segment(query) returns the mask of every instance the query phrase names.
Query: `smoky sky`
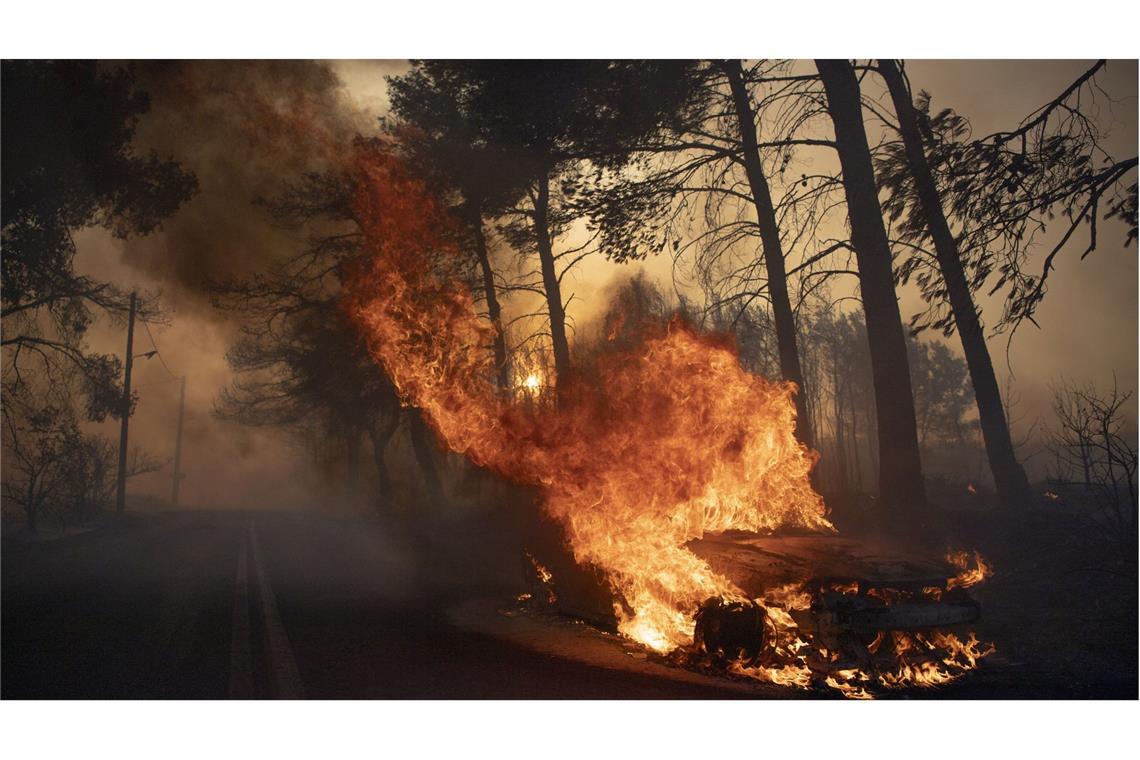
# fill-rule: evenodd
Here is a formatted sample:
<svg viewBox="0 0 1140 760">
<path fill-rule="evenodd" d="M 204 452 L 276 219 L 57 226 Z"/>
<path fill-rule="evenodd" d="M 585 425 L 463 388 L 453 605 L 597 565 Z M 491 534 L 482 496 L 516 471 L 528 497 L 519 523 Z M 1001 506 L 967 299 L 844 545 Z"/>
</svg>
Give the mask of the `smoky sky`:
<svg viewBox="0 0 1140 760">
<path fill-rule="evenodd" d="M 134 383 L 140 402 L 131 422 L 132 442 L 163 460 L 172 457 L 178 405 L 178 376 L 187 376 L 182 502 L 191 506 L 301 506 L 322 489 L 309 455 L 285 431 L 247 427 L 218 419 L 212 410 L 220 391 L 233 380 L 225 354 L 236 338 L 239 324 L 232 314 L 215 310 L 210 303 L 208 283 L 265 272 L 296 253 L 304 243 L 304 233 L 277 228 L 255 201 L 275 195 L 306 172 L 328 168 L 332 152 L 350 145 L 354 135 L 376 131 L 384 76 L 392 67 L 378 61 L 348 66 L 308 61 L 143 61 L 125 63 L 133 69 L 138 87 L 149 95 L 150 109 L 138 122 L 136 148 L 177 160 L 197 176 L 200 191 L 149 236 L 120 242 L 99 229 L 78 234 L 77 268 L 85 274 L 158 295 L 169 316 L 169 324 L 140 326 L 135 337 L 136 355 L 157 346 L 161 356 L 136 361 Z M 102 322 L 88 335 L 91 349 L 123 356 L 123 327 Z M 170 466 L 161 471 L 132 480 L 130 491 L 165 499 L 170 489 Z M 114 425 L 104 424 L 101 431 L 113 436 Z M 341 76 L 355 83 L 355 91 L 348 90 Z"/>
<path fill-rule="evenodd" d="M 133 63 L 139 87 L 150 95 L 151 110 L 139 124 L 138 145 L 175 158 L 198 176 L 199 193 L 165 223 L 158 234 L 128 242 L 122 258 L 129 265 L 161 279 L 182 295 L 187 306 L 199 300 L 208 281 L 247 276 L 263 270 L 296 250 L 291 234 L 274 227 L 254 201 L 275 195 L 306 172 L 327 169 L 328 145 L 349 145 L 353 135 L 370 127 L 371 118 L 353 110 L 338 76 L 328 63 L 292 61 L 233 62 L 229 61 Z"/>
</svg>

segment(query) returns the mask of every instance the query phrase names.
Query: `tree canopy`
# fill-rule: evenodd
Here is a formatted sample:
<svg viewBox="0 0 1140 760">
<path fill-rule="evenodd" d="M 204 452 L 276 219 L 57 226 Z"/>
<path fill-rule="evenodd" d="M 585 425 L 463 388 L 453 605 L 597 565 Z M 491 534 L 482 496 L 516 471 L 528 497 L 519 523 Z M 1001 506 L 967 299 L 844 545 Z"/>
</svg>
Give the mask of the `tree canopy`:
<svg viewBox="0 0 1140 760">
<path fill-rule="evenodd" d="M 11 369 L 17 374 L 21 353 L 37 355 L 45 365 L 67 363 L 82 370 L 89 387 L 89 414 L 95 418 L 118 412 L 114 387 L 119 370 L 117 358 L 86 354 L 81 341 L 97 310 L 119 316 L 128 309 L 128 298 L 116 286 L 76 273 L 74 232 L 87 227 L 104 227 L 120 238 L 151 233 L 198 189 L 196 177 L 172 159 L 138 152 L 133 142 L 138 120 L 149 108 L 148 96 L 136 88 L 129 68 L 103 66 L 90 61 L 5 61 L 2 68 L 2 105 L 5 121 L 2 137 L 4 164 L 2 183 L 2 314 L 5 319 L 6 383 Z M 154 304 L 144 304 L 144 313 L 154 310 Z"/>
</svg>

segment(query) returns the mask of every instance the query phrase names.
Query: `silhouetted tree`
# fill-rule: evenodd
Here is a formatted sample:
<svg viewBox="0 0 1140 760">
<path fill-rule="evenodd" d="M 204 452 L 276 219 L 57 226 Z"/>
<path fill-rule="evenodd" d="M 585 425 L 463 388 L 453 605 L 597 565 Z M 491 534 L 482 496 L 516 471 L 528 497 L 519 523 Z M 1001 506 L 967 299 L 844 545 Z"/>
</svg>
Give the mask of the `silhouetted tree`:
<svg viewBox="0 0 1140 760">
<path fill-rule="evenodd" d="M 1059 426 L 1051 438 L 1055 464 L 1050 483 L 1066 495 L 1086 501 L 1092 509 L 1092 517 L 1108 539 L 1119 547 L 1125 561 L 1135 567 L 1137 559 L 1138 504 L 1137 489 L 1138 460 L 1135 421 L 1123 410 L 1133 394 L 1120 391 L 1116 385 L 1108 392 L 1099 391 L 1094 387 L 1062 382 L 1054 387 L 1053 407 Z"/>
<path fill-rule="evenodd" d="M 146 94 L 136 89 L 130 69 L 81 61 L 5 61 L 2 65 L 3 151 L 2 198 L 2 304 L 5 386 L 10 392 L 28 366 L 21 361 L 34 356 L 43 371 L 56 379 L 66 367 L 75 367 L 82 375 L 91 419 L 123 413 L 117 357 L 88 353 L 82 339 L 97 312 L 121 317 L 129 308 L 129 297 L 111 284 L 78 274 L 74 266 L 76 250 L 72 235 L 80 229 L 99 225 L 121 238 L 150 233 L 198 189 L 195 177 L 173 160 L 138 154 L 132 143 L 138 120 L 149 108 Z M 155 318 L 156 304 L 144 298 L 140 311 L 141 318 Z"/>
<path fill-rule="evenodd" d="M 818 467 L 817 481 L 833 493 L 863 489 L 863 463 L 872 464 L 877 454 L 874 436 L 866 433 L 873 430 L 874 410 L 870 365 L 865 326 L 859 313 L 843 313 L 827 293 L 819 295 L 802 308 L 798 325 L 807 385 L 814 395 L 808 406 L 814 414 L 818 448 L 823 456 Z"/>
<path fill-rule="evenodd" d="M 915 400 L 916 419 L 920 448 L 924 449 L 937 443 L 964 444 L 966 426 L 965 416 L 974 401 L 966 363 L 954 354 L 946 344 L 938 340 L 924 341 L 908 334 L 908 354 Z"/>
<path fill-rule="evenodd" d="M 2 482 L 4 501 L 20 508 L 24 513 L 27 530 L 38 532 L 40 517 L 46 505 L 64 489 L 65 453 L 69 440 L 80 435 L 74 416 L 68 408 L 51 404 L 23 409 L 21 414 L 13 411 L 13 392 L 5 393 L 3 439 L 5 470 Z"/>
<path fill-rule="evenodd" d="M 486 139 L 472 119 L 468 106 L 478 81 L 465 68 L 442 61 L 420 61 L 407 74 L 387 78 L 392 120 L 383 120 L 386 130 L 394 139 L 394 144 L 420 176 L 431 183 L 442 197 L 454 196 L 450 200 L 470 236 L 465 242 L 475 256 L 481 276 L 481 291 L 487 306 L 487 315 L 495 329 L 494 348 L 498 382 L 501 388 L 508 388 L 510 368 L 498 285 L 488 246 L 485 221 L 502 213 L 518 196 L 529 179 L 518 161 L 513 161 L 511 153 Z"/>
<path fill-rule="evenodd" d="M 860 88 L 852 64 L 845 60 L 818 60 L 817 67 L 826 92 L 828 112 L 831 116 L 841 165 L 853 246 L 858 264 L 861 297 L 864 309 L 874 382 L 879 446 L 879 496 L 889 511 L 902 518 L 920 516 L 926 501 L 917 436 L 913 398 L 904 333 L 894 286 L 891 251 L 883 220 L 869 146 L 864 127 Z"/>
<path fill-rule="evenodd" d="M 346 484 L 350 490 L 358 487 L 361 439 L 367 437 L 373 448 L 380 510 L 388 508 L 391 500 L 391 481 L 384 453 L 401 417 L 395 390 L 363 349 L 359 336 L 334 298 L 319 298 L 299 307 L 297 297 L 285 289 L 271 294 L 263 287 L 250 284 L 236 285 L 217 302 L 239 310 L 243 318 L 242 337 L 230 348 L 226 358 L 238 376 L 219 398 L 216 409 L 220 416 L 248 425 L 319 428 L 323 438 L 340 444 L 347 471 Z"/>
<path fill-rule="evenodd" d="M 26 529 L 37 532 L 43 518 L 53 518 L 62 526 L 87 523 L 113 504 L 118 456 L 117 446 L 105 435 L 83 431 L 72 397 L 74 388 L 80 387 L 81 371 L 73 367 L 65 378 L 42 378 L 13 387 L 4 393 L 0 444 L 3 450 L 4 472 L 1 481 L 4 507 L 16 507 L 23 513 Z M 130 477 L 160 469 L 166 464 L 136 446 L 128 453 L 126 475 Z"/>
<path fill-rule="evenodd" d="M 971 247 L 983 252 L 983 268 L 995 268 L 999 277 L 992 290 L 1007 289 L 1002 323 L 1015 329 L 1023 320 L 1030 320 L 1045 294 L 1048 277 L 1060 252 L 1064 251 L 1078 230 L 1087 227 L 1088 238 L 1079 258 L 1085 258 L 1097 248 L 1099 219 L 1117 219 L 1125 225 L 1125 246 L 1137 238 L 1137 156 L 1119 159 L 1110 154 L 1104 145 L 1106 134 L 1098 116 L 1101 92 L 1095 78 L 1107 63 L 1100 59 L 1055 98 L 1023 119 L 1015 129 L 997 132 L 968 143 L 951 173 L 952 207 L 958 217 L 973 219 Z M 1036 234 L 1049 228 L 1058 215 L 1064 218 L 1060 239 L 1045 256 L 1038 275 L 1027 271 Z"/>
<path fill-rule="evenodd" d="M 767 274 L 767 293 L 771 306 L 776 333 L 782 379 L 794 382 L 801 391 L 796 394 L 797 414 L 797 437 L 808 446 L 813 445 L 811 422 L 805 406 L 803 388 L 804 382 L 796 340 L 795 322 L 788 291 L 785 258 L 777 216 L 761 160 L 756 133 L 756 117 L 739 60 L 729 60 L 719 64 L 729 83 L 733 105 L 741 137 L 741 154 L 762 241 L 762 254 Z"/>
<path fill-rule="evenodd" d="M 516 220 L 503 229 L 516 247 L 534 246 L 538 256 L 541 285 L 549 319 L 549 334 L 557 380 L 564 380 L 571 366 L 566 328 L 565 305 L 561 289 L 563 275 L 588 251 L 582 247 L 555 253 L 555 242 L 574 220 L 575 212 L 566 200 L 575 194 L 590 167 L 618 166 L 626 160 L 636 139 L 652 131 L 675 111 L 674 103 L 689 96 L 684 62 L 592 61 L 454 61 L 416 64 L 405 90 L 431 83 L 429 89 L 451 89 L 464 123 L 465 141 L 493 147 L 508 176 L 522 179 L 510 203 L 501 208 L 502 213 Z M 393 79 L 397 93 L 402 86 Z"/>
<path fill-rule="evenodd" d="M 136 398 L 124 405 L 120 382 L 121 362 L 116 356 L 89 352 L 83 338 L 98 314 L 123 319 L 129 308 L 129 296 L 113 285 L 76 272 L 74 233 L 83 228 L 103 227 L 119 238 L 150 233 L 196 191 L 196 178 L 172 160 L 138 154 L 132 143 L 139 118 L 149 110 L 147 96 L 136 88 L 129 69 L 86 62 L 5 61 L 0 66 L 3 117 L 2 245 L 0 293 L 2 297 L 4 498 L 22 509 L 29 529 L 36 530 L 42 513 L 55 514 L 61 521 L 86 520 L 98 513 L 109 496 L 115 462 L 114 449 L 104 437 L 82 432 L 75 402 L 81 398 L 88 418 L 95 421 L 130 413 Z M 138 316 L 152 320 L 160 317 L 155 299 L 143 298 Z M 135 450 L 128 475 L 153 466 L 153 460 Z"/>
<path fill-rule="evenodd" d="M 804 175 L 794 182 L 784 181 L 795 150 L 805 146 L 833 147 L 832 141 L 802 133 L 819 109 L 816 77 L 789 73 L 789 62 L 761 61 L 745 65 L 736 60 L 693 64 L 688 74 L 696 91 L 666 123 L 669 128 L 648 136 L 638 147 L 635 162 L 621 175 L 606 178 L 588 191 L 590 220 L 598 227 L 602 250 L 613 260 L 622 261 L 670 251 L 677 261 L 695 251 L 691 267 L 715 321 L 729 316 L 731 323 L 757 315 L 754 304 L 770 310 L 777 350 L 777 371 L 768 373 L 797 383 L 797 434 L 806 444 L 813 445 L 812 390 L 807 387 L 796 336 L 796 311 L 803 296 L 826 280 L 814 268 L 844 246 L 831 241 L 815 250 L 814 245 L 838 181 L 834 177 Z M 774 195 L 773 181 L 781 183 L 779 196 Z"/>
<path fill-rule="evenodd" d="M 915 116 L 932 177 L 941 198 L 944 215 L 955 228 L 954 235 L 971 289 L 1004 294 L 1004 311 L 991 329 L 1016 329 L 1024 320 L 1031 320 L 1044 295 L 1056 259 L 1083 226 L 1089 231 L 1082 259 L 1097 247 L 1100 219 L 1117 219 L 1125 225 L 1127 246 L 1137 235 L 1137 185 L 1126 181 L 1137 167 L 1137 157 L 1117 159 L 1104 146 L 1106 134 L 1097 116 L 1102 95 L 1095 78 L 1107 63 L 1099 60 L 1053 99 L 1023 119 L 1014 129 L 973 138 L 968 120 L 950 109 L 929 113 L 929 95 L 921 92 L 916 100 Z M 880 162 L 882 183 L 891 191 L 887 207 L 893 218 L 901 220 L 902 232 L 912 238 L 927 236 L 926 221 L 903 145 L 884 153 Z M 919 254 L 901 260 L 900 276 L 917 281 L 930 308 L 911 322 L 917 327 L 947 329 L 955 319 L 942 278 L 931 274 L 929 259 Z M 1059 232 L 1058 241 L 1047 250 L 1038 273 L 1032 272 L 1041 235 L 1047 230 Z"/>
<path fill-rule="evenodd" d="M 892 60 L 879 60 L 878 68 L 888 87 L 897 117 L 907 168 L 913 180 L 913 195 L 925 223 L 922 235 L 911 235 L 916 242 L 932 239 L 946 299 L 950 303 L 952 322 L 946 323 L 945 332 L 957 329 L 969 369 L 990 467 L 999 496 L 1008 507 L 1021 510 L 1028 506 L 1029 486 L 1024 470 L 1015 455 L 996 377 L 978 311 L 974 302 L 962 255 L 945 215 L 942 198 L 930 168 L 921 132 L 919 115 L 914 107 L 909 87 L 898 64 Z"/>
<path fill-rule="evenodd" d="M 350 213 L 351 181 L 336 173 L 308 175 L 262 204 L 276 223 L 288 228 L 305 228 L 312 234 L 306 247 L 279 264 L 274 270 L 243 280 L 213 284 L 214 305 L 242 316 L 241 336 L 226 356 L 239 377 L 221 394 L 216 407 L 218 414 L 251 425 L 317 427 L 343 448 L 350 489 L 356 488 L 362 437 L 369 438 L 379 491 L 378 510 L 390 507 L 392 482 L 384 452 L 404 416 L 394 387 L 370 357 L 359 334 L 340 304 L 342 279 L 360 253 L 358 228 Z M 439 480 L 430 448 L 416 442 L 423 432 L 410 423 L 409 431 L 430 495 L 438 504 Z"/>
</svg>

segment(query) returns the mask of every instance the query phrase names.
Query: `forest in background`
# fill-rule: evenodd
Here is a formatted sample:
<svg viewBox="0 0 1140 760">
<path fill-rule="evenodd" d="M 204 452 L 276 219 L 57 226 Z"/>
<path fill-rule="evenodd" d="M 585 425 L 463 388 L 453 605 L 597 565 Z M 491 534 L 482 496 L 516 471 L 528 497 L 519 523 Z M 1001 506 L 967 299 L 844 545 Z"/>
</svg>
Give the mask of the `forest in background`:
<svg viewBox="0 0 1140 760">
<path fill-rule="evenodd" d="M 391 112 L 372 129 L 331 132 L 315 121 L 297 128 L 319 155 L 252 208 L 305 245 L 260 271 L 210 283 L 212 302 L 243 326 L 227 357 L 238 378 L 218 399 L 217 414 L 244 424 L 288 429 L 323 467 L 328 487 L 360 510 L 439 510 L 496 493 L 468 464 L 439 452 L 417 411 L 403 408 L 339 308 L 343 278 L 360 251 L 351 182 L 330 156 L 352 142 L 400 157 L 445 202 L 464 231 L 465 277 L 496 334 L 493 352 L 501 391 L 525 403 L 557 403 L 559 379 L 587 370 L 596 354 L 637 337 L 641 324 L 679 312 L 700 329 L 732 334 L 747 370 L 796 383 L 800 441 L 821 452 L 816 484 L 833 502 L 910 519 L 930 508 L 975 504 L 1014 513 L 1067 503 L 1136 551 L 1136 426 L 1126 391 L 1075 386 L 1057 377 L 1053 420 L 1025 420 L 985 336 L 1024 329 L 1047 294 L 1057 256 L 1087 258 L 1105 239 L 1133 244 L 1136 234 L 1136 158 L 1107 151 L 1099 61 L 1048 102 L 998 133 L 975 135 L 965 115 L 931 108 L 930 94 L 910 91 L 905 65 L 895 61 L 421 62 L 387 80 Z M 128 415 L 136 399 L 123 397 L 121 358 L 88 350 L 84 334 L 100 314 L 123 320 L 130 295 L 116 284 L 76 273 L 74 232 L 98 225 L 123 238 L 146 236 L 203 188 L 177 159 L 136 151 L 131 141 L 150 104 L 128 66 L 4 62 L 3 206 L 4 496 L 6 517 L 83 525 L 111 506 L 116 453 L 112 442 L 85 423 Z M 631 263 L 672 258 L 675 288 L 633 272 L 603 294 L 573 293 L 571 273 L 591 257 Z M 918 286 L 926 308 L 914 315 L 901 313 L 896 288 Z M 596 300 L 593 320 L 574 325 L 565 311 L 571 298 Z M 168 464 L 136 448 L 126 457 L 130 475 Z M 165 318 L 161 298 L 142 298 L 141 315 L 156 325 Z"/>
</svg>

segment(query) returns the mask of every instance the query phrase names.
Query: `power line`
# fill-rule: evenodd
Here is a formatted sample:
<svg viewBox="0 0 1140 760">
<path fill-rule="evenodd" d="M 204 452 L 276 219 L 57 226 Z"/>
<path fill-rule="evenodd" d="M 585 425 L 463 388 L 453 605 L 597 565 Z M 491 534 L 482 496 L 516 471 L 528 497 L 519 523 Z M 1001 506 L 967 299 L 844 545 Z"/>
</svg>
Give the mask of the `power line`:
<svg viewBox="0 0 1140 760">
<path fill-rule="evenodd" d="M 150 340 L 155 353 L 158 357 L 162 365 L 169 375 L 174 379 L 178 379 L 180 377 L 172 371 L 166 363 L 149 328 L 149 323 L 143 319 L 142 322 Z"/>
<path fill-rule="evenodd" d="M 139 385 L 140 384 L 133 384 L 133 389 L 138 390 L 153 387 L 160 385 L 166 385 L 180 380 L 180 377 L 172 377 L 172 378 L 154 381 Z"/>
</svg>

